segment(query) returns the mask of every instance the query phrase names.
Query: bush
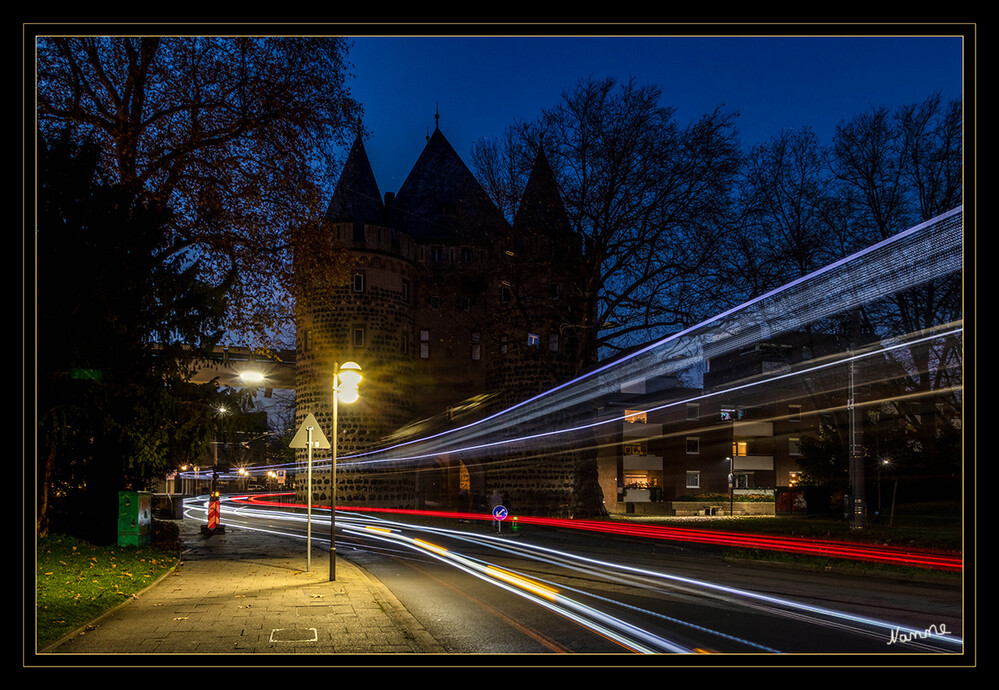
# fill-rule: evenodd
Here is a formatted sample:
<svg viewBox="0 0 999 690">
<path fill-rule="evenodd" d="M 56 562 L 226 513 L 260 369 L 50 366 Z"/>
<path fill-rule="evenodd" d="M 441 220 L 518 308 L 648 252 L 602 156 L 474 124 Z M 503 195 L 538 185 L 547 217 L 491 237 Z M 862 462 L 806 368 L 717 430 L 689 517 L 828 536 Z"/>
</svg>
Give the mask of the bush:
<svg viewBox="0 0 999 690">
<path fill-rule="evenodd" d="M 151 548 L 164 551 L 174 551 L 179 552 L 181 548 L 179 523 L 172 521 L 166 521 L 153 519 L 151 524 L 150 543 Z"/>
</svg>

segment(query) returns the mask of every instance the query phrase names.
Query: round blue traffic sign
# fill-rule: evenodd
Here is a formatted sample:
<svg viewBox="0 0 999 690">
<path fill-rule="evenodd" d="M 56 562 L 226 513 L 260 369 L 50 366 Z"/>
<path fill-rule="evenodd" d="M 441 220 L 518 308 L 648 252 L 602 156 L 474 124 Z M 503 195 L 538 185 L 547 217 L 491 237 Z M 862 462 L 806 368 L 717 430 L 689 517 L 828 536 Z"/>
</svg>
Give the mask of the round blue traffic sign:
<svg viewBox="0 0 999 690">
<path fill-rule="evenodd" d="M 500 505 L 495 507 L 492 512 L 494 519 L 498 520 L 502 520 L 506 518 L 508 514 L 507 510 L 504 506 Z"/>
</svg>

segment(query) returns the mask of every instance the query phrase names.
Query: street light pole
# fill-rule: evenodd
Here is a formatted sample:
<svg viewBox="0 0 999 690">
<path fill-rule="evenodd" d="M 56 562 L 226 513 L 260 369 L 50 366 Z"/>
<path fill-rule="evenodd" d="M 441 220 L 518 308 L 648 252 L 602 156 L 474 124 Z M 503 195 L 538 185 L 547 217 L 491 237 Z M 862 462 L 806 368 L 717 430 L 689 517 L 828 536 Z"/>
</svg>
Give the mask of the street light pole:
<svg viewBox="0 0 999 690">
<path fill-rule="evenodd" d="M 331 499 L 330 508 L 331 512 L 330 527 L 330 581 L 336 580 L 335 535 L 335 510 L 337 494 L 336 476 L 338 423 L 338 405 L 340 400 L 348 404 L 356 401 L 359 397 L 358 386 L 362 378 L 360 366 L 353 362 L 347 362 L 340 366 L 334 363 L 333 388 L 333 414 L 331 446 Z"/>
<path fill-rule="evenodd" d="M 734 517 L 734 455 L 728 458 L 730 465 L 729 481 L 730 493 L 730 517 Z"/>
<path fill-rule="evenodd" d="M 339 388 L 337 368 L 335 363 L 334 368 L 333 399 L 333 414 L 331 444 L 331 487 L 330 510 L 330 558 L 329 567 L 330 571 L 329 578 L 331 582 L 336 580 L 335 532 L 335 510 L 337 493 L 336 488 L 336 475 L 338 432 L 338 408 Z"/>
</svg>

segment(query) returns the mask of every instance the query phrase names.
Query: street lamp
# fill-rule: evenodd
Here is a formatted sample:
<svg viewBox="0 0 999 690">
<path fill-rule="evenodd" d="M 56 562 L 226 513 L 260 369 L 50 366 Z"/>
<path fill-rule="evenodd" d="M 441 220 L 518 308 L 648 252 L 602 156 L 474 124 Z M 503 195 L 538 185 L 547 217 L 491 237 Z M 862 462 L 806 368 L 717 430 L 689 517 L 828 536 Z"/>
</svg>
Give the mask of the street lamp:
<svg viewBox="0 0 999 690">
<path fill-rule="evenodd" d="M 728 478 L 728 482 L 730 491 L 730 517 L 734 517 L 734 485 L 735 481 L 734 472 L 734 455 L 727 458 L 730 465 L 730 470 Z"/>
<path fill-rule="evenodd" d="M 331 445 L 331 493 L 330 506 L 331 510 L 330 533 L 330 580 L 334 582 L 336 578 L 335 543 L 335 507 L 337 494 L 336 479 L 338 403 L 342 401 L 346 404 L 354 403 L 359 397 L 358 386 L 362 379 L 361 367 L 353 362 L 347 362 L 340 366 L 334 364 L 333 387 L 333 417 Z"/>
<path fill-rule="evenodd" d="M 263 382 L 265 377 L 261 371 L 249 370 L 248 371 L 244 371 L 239 374 L 239 378 L 246 384 L 251 387 L 259 384 Z"/>
</svg>

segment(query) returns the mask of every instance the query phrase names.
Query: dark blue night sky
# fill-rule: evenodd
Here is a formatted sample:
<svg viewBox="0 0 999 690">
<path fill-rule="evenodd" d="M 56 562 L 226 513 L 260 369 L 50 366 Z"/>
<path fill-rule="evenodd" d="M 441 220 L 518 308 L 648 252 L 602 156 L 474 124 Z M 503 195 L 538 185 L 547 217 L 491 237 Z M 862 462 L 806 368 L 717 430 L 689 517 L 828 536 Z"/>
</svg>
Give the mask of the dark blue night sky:
<svg viewBox="0 0 999 690">
<path fill-rule="evenodd" d="M 351 92 L 365 105 L 365 124 L 372 135 L 365 144 L 381 191 L 397 191 L 424 146 L 426 134 L 433 129 L 435 110 L 439 109 L 441 130 L 467 163 L 473 141 L 498 136 L 515 121 L 532 121 L 584 76 L 634 78 L 641 84 L 660 84 L 664 93 L 663 105 L 675 106 L 677 120 L 683 125 L 720 106 L 740 113 L 739 128 L 745 146 L 761 143 L 785 129 L 812 126 L 822 144 L 830 144 L 835 125 L 874 106 L 892 107 L 918 102 L 939 91 L 947 99 L 962 96 L 964 51 L 961 36 L 916 36 L 853 37 L 823 36 L 779 37 L 751 36 L 719 37 L 678 36 L 636 37 L 502 37 L 418 36 L 354 37 L 350 55 L 356 77 Z"/>
</svg>

